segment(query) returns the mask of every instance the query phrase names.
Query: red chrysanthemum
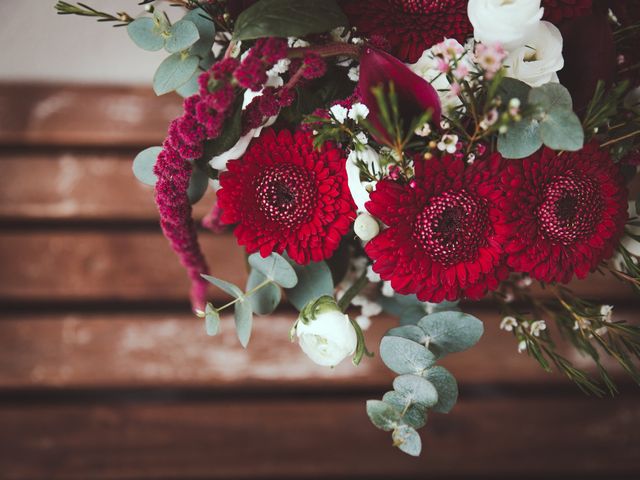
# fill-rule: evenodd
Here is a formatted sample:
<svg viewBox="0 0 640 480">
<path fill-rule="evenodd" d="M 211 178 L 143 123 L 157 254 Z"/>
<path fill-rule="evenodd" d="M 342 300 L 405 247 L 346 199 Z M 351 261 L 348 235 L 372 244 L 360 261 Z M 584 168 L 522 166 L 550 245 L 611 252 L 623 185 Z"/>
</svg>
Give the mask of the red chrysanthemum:
<svg viewBox="0 0 640 480">
<path fill-rule="evenodd" d="M 501 157 L 497 154 L 466 167 L 462 160 L 449 156 L 427 161 L 418 156 L 415 160 L 416 166 L 415 184 L 407 185 L 386 179 L 379 182 L 366 208 L 389 227 L 368 243 L 364 249 L 374 262 L 373 269 L 385 280 L 390 280 L 395 291 L 402 294 L 416 293 L 419 300 L 434 302 L 451 301 L 464 297 L 479 299 L 490 289 L 495 289 L 507 275 L 502 246 L 505 237 L 504 216 L 500 208 L 504 194 L 497 186 L 497 180 L 503 165 Z"/>
<path fill-rule="evenodd" d="M 544 19 L 556 24 L 567 18 L 572 18 L 587 15 L 592 12 L 592 0 L 543 0 L 542 5 L 544 8 Z"/>
<path fill-rule="evenodd" d="M 568 283 L 574 275 L 582 279 L 603 260 L 611 256 L 622 232 L 627 218 L 627 193 L 618 169 L 608 153 L 594 144 L 589 144 L 578 152 L 558 154 L 552 150 L 545 149 L 525 159 L 519 164 L 513 162 L 510 167 L 512 175 L 503 177 L 509 180 L 509 187 L 505 204 L 511 235 L 505 247 L 508 265 L 518 271 L 526 273 L 541 281 Z"/>
<path fill-rule="evenodd" d="M 246 246 L 249 253 L 258 252 L 265 257 L 274 252 L 281 253 L 285 251 L 295 261 L 301 264 L 326 259 L 332 255 L 355 218 L 355 206 L 349 193 L 343 152 L 330 142 L 326 142 L 320 150 L 314 148 L 312 135 L 307 132 L 274 131 L 270 129 L 265 131 L 255 140 L 241 159 L 229 161 L 227 165 L 228 170 L 220 175 L 221 190 L 217 193 L 222 214 L 221 219 L 224 224 L 237 224 L 234 232 L 240 244 Z"/>
<path fill-rule="evenodd" d="M 341 4 L 352 25 L 357 27 L 360 33 L 366 36 L 379 35 L 385 38 L 392 47 L 392 53 L 402 60 L 413 63 L 417 61 L 425 50 L 447 38 L 454 38 L 462 43 L 473 31 L 467 15 L 467 0 L 343 0 Z"/>
</svg>

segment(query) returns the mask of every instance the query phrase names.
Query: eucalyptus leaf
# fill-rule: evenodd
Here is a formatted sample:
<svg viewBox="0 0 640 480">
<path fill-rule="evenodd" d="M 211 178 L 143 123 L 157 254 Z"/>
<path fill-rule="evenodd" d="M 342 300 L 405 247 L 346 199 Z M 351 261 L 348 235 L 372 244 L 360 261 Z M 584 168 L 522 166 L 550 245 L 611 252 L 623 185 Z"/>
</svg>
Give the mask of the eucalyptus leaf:
<svg viewBox="0 0 640 480">
<path fill-rule="evenodd" d="M 135 177 L 142 183 L 154 187 L 157 181 L 157 177 L 153 171 L 159 154 L 162 150 L 162 147 L 154 146 L 155 147 L 150 147 L 138 153 L 134 159 L 132 168 Z"/>
<path fill-rule="evenodd" d="M 288 260 L 294 271 L 298 279 L 297 284 L 292 288 L 286 289 L 287 298 L 296 309 L 302 310 L 307 303 L 316 298 L 326 295 L 332 295 L 334 290 L 334 286 L 331 272 L 326 262 L 312 262 L 304 266 L 298 264 L 292 260 Z"/>
<path fill-rule="evenodd" d="M 270 282 L 247 297 L 251 305 L 253 312 L 259 315 L 266 315 L 272 313 L 280 303 L 281 299 L 281 290 L 275 283 Z M 246 291 L 248 292 L 252 290 L 257 286 L 268 280 L 263 274 L 252 268 L 247 282 Z"/>
<path fill-rule="evenodd" d="M 423 330 L 419 327 L 415 325 L 403 325 L 405 326 L 396 327 L 389 330 L 385 335 L 405 338 L 411 340 L 417 343 L 423 344 L 426 342 L 427 336 Z M 424 312 L 423 310 L 422 316 L 424 316 Z"/>
<path fill-rule="evenodd" d="M 171 28 L 171 35 L 166 39 L 165 48 L 169 53 L 175 53 L 186 49 L 195 43 L 200 37 L 198 29 L 194 23 L 188 20 L 182 19 L 174 24 Z"/>
<path fill-rule="evenodd" d="M 229 295 L 235 298 L 243 298 L 244 294 L 240 288 L 233 284 L 209 275 L 201 274 L 202 278 L 220 289 Z"/>
<path fill-rule="evenodd" d="M 402 451 L 412 456 L 419 456 L 421 452 L 421 440 L 419 435 L 415 429 L 407 425 L 403 425 L 395 429 L 392 434 L 394 446 L 396 446 Z"/>
<path fill-rule="evenodd" d="M 211 53 L 211 49 L 213 44 L 216 32 L 214 22 L 209 17 L 207 13 L 200 8 L 196 8 L 189 11 L 183 18 L 183 20 L 187 20 L 195 24 L 199 34 L 199 38 L 197 42 L 192 45 L 189 53 L 203 57 Z"/>
<path fill-rule="evenodd" d="M 549 112 L 553 110 L 559 110 L 572 111 L 573 104 L 571 95 L 565 87 L 558 83 L 548 83 L 530 90 L 528 98 L 530 104 L 534 104 L 544 112 Z"/>
<path fill-rule="evenodd" d="M 404 415 L 402 415 L 402 422 L 416 429 L 421 428 L 426 424 L 427 418 L 425 408 L 414 404 L 410 404 L 408 399 L 401 393 L 395 391 L 391 391 L 384 394 L 383 401 L 391 405 L 400 412 L 404 411 Z"/>
<path fill-rule="evenodd" d="M 422 376 L 408 374 L 399 376 L 394 379 L 393 386 L 394 390 L 403 395 L 413 403 L 424 408 L 429 408 L 437 404 L 438 400 L 438 393 L 433 384 Z"/>
<path fill-rule="evenodd" d="M 410 306 L 404 308 L 400 314 L 400 325 L 407 326 L 414 325 L 424 316 L 426 312 L 424 304 L 421 301 L 419 304 Z"/>
<path fill-rule="evenodd" d="M 385 365 L 393 371 L 399 374 L 421 374 L 428 368 L 434 364 L 436 359 L 433 353 L 423 346 L 418 343 L 404 338 L 391 336 L 384 336 L 380 345 L 380 355 Z"/>
<path fill-rule="evenodd" d="M 514 78 L 506 77 L 502 79 L 502 80 L 498 89 L 498 93 L 502 96 L 503 102 L 506 103 L 513 98 L 518 98 L 523 106 L 528 103 L 529 93 L 531 91 L 531 87 L 527 84 Z"/>
<path fill-rule="evenodd" d="M 215 63 L 215 58 L 211 52 L 204 54 L 202 59 L 199 64 L 199 68 L 194 73 L 190 79 L 183 85 L 175 90 L 177 93 L 184 98 L 191 96 L 198 93 L 200 87 L 198 79 L 203 72 L 209 70 L 211 66 Z"/>
<path fill-rule="evenodd" d="M 525 118 L 518 122 L 511 124 L 507 132 L 498 136 L 497 148 L 501 155 L 508 159 L 519 159 L 524 158 L 536 152 L 542 147 L 543 143 L 540 134 L 540 126 L 537 120 Z"/>
<path fill-rule="evenodd" d="M 139 47 L 148 51 L 157 51 L 163 48 L 165 44 L 165 40 L 153 19 L 149 17 L 142 17 L 135 20 L 127 25 L 127 32 L 132 41 Z"/>
<path fill-rule="evenodd" d="M 458 387 L 457 382 L 453 376 L 448 370 L 441 366 L 434 366 L 425 371 L 423 376 L 433 384 L 438 393 L 438 402 L 432 407 L 433 411 L 440 413 L 449 413 L 452 409 L 457 401 L 458 397 Z"/>
<path fill-rule="evenodd" d="M 540 133 L 543 143 L 548 147 L 555 150 L 576 151 L 581 149 L 584 144 L 584 131 L 580 120 L 575 113 L 569 110 L 562 110 L 556 109 L 547 113 L 540 124 Z"/>
<path fill-rule="evenodd" d="M 196 166 L 194 164 L 189 184 L 187 191 L 187 195 L 189 200 L 192 205 L 196 203 L 203 197 L 207 190 L 209 183 L 209 178 L 205 172 Z"/>
<path fill-rule="evenodd" d="M 253 314 L 251 306 L 247 299 L 243 299 L 235 303 L 234 308 L 234 317 L 237 336 L 242 346 L 246 348 L 249 342 L 251 334 L 253 319 Z"/>
<path fill-rule="evenodd" d="M 205 327 L 207 335 L 212 336 L 216 336 L 219 330 L 220 321 L 220 317 L 218 311 L 213 308 L 211 304 L 207 304 L 205 311 Z"/>
<path fill-rule="evenodd" d="M 249 264 L 255 269 L 259 271 L 269 279 L 276 283 L 284 288 L 294 288 L 299 281 L 294 270 L 290 264 L 280 255 L 274 252 L 264 259 L 259 253 L 251 254 L 248 259 Z"/>
<path fill-rule="evenodd" d="M 436 347 L 439 353 L 451 353 L 463 351 L 469 348 L 477 343 L 481 337 L 484 331 L 483 323 L 478 319 L 462 312 L 436 312 L 425 317 L 417 324 L 429 336 L 429 348 Z"/>
<path fill-rule="evenodd" d="M 394 407 L 380 400 L 368 400 L 366 403 L 367 414 L 374 425 L 378 428 L 385 431 L 391 431 L 399 425 L 401 421 L 401 414 Z"/>
<path fill-rule="evenodd" d="M 162 95 L 175 90 L 189 81 L 198 68 L 200 59 L 196 56 L 184 55 L 180 52 L 171 55 L 162 62 L 154 74 L 153 85 L 154 90 L 157 95 Z"/>
<path fill-rule="evenodd" d="M 335 0 L 295 0 L 260 0 L 242 12 L 238 17 L 235 23 L 233 36 L 235 40 L 248 40 L 267 37 L 303 37 L 310 34 L 328 32 L 336 27 L 349 25 L 347 19 Z"/>
</svg>

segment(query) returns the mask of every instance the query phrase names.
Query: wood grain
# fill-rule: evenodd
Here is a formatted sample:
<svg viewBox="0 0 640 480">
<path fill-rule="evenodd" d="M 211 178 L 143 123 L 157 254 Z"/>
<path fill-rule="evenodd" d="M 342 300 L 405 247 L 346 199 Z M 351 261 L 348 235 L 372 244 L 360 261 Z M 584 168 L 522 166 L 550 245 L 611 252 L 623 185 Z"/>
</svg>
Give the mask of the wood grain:
<svg viewBox="0 0 640 480">
<path fill-rule="evenodd" d="M 31 145 L 98 146 L 119 147 L 128 146 L 143 147 L 161 144 L 171 120 L 181 114 L 181 99 L 175 95 L 156 97 L 150 88 L 136 87 L 65 85 L 2 84 L 0 90 L 0 145 Z"/>
<path fill-rule="evenodd" d="M 424 452 L 420 459 L 409 457 L 392 448 L 388 433 L 378 431 L 370 424 L 364 411 L 366 397 L 281 400 L 238 399 L 220 400 L 213 395 L 200 401 L 160 404 L 135 402 L 39 405 L 6 404 L 0 411 L 0 470 L 6 480 L 42 478 L 53 479 L 109 479 L 310 478 L 523 478 L 583 478 L 590 475 L 610 478 L 625 475 L 632 479 L 640 470 L 640 461 L 636 448 L 639 441 L 640 413 L 637 396 L 614 400 L 598 400 L 582 397 L 545 397 L 521 399 L 495 397 L 462 400 L 450 415 L 431 415 L 423 434 Z"/>
</svg>

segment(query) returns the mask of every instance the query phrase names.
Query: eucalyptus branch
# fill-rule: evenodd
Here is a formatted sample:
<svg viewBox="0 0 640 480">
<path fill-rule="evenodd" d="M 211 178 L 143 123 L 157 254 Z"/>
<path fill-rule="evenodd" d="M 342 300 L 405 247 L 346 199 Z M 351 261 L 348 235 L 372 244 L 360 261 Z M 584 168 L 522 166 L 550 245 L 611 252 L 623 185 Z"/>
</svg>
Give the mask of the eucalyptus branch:
<svg viewBox="0 0 640 480">
<path fill-rule="evenodd" d="M 100 11 L 83 3 L 78 2 L 76 6 L 64 1 L 58 1 L 54 7 L 59 15 L 76 15 L 97 18 L 97 22 L 119 22 L 114 27 L 126 26 L 135 19 L 125 12 L 118 12 L 114 15 L 106 12 Z"/>
</svg>

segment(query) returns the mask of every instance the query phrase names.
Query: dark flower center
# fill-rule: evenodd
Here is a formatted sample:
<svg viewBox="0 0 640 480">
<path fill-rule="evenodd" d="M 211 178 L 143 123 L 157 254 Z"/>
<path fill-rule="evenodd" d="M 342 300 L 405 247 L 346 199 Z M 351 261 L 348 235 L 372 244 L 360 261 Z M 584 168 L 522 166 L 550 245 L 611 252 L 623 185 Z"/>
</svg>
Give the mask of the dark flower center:
<svg viewBox="0 0 640 480">
<path fill-rule="evenodd" d="M 546 238 L 566 246 L 574 243 L 592 234 L 595 230 L 600 218 L 603 207 L 602 199 L 594 182 L 585 178 L 577 178 L 570 176 L 556 176 L 545 188 L 543 201 L 538 208 L 537 215 L 540 228 Z"/>
<path fill-rule="evenodd" d="M 280 164 L 266 169 L 256 178 L 255 183 L 256 198 L 259 209 L 267 218 L 285 227 L 291 227 L 296 226 L 308 220 L 315 206 L 317 186 L 313 174 L 302 167 L 291 164 Z"/>
<path fill-rule="evenodd" d="M 417 218 L 414 224 L 414 237 L 427 252 L 433 260 L 447 267 L 461 262 L 472 261 L 477 257 L 479 247 L 486 245 L 486 236 L 489 223 L 488 216 L 484 202 L 471 196 L 466 190 L 455 192 L 446 192 L 439 196 L 432 198 L 421 214 Z"/>
</svg>

